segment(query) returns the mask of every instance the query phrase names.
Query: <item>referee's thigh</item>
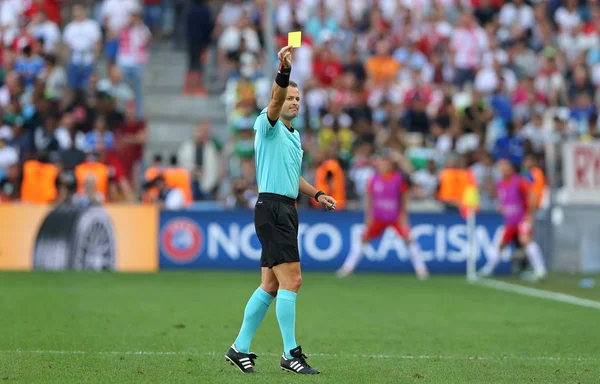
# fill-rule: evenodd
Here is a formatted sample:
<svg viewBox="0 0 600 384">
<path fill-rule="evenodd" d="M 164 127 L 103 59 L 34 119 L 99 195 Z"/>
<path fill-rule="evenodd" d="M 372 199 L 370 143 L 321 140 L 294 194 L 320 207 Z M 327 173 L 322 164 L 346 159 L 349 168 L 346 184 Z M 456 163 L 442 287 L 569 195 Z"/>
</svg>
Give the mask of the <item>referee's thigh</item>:
<svg viewBox="0 0 600 384">
<path fill-rule="evenodd" d="M 295 292 L 298 292 L 302 283 L 302 279 L 300 266 L 300 262 L 287 262 L 274 266 L 272 269 L 279 283 L 279 289 L 283 289 Z"/>
</svg>

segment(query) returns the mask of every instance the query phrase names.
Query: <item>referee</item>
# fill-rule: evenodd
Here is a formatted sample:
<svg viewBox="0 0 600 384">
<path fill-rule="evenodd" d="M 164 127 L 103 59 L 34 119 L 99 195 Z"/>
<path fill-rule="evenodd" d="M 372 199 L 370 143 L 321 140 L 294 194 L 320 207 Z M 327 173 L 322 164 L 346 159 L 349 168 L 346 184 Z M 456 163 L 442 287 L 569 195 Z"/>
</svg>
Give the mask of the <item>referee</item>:
<svg viewBox="0 0 600 384">
<path fill-rule="evenodd" d="M 244 373 L 254 373 L 254 360 L 258 357 L 250 351 L 250 344 L 271 303 L 277 297 L 276 314 L 283 340 L 284 350 L 280 365 L 281 369 L 300 374 L 318 374 L 319 372 L 308 364 L 300 346 L 295 341 L 296 296 L 302 282 L 298 244 L 298 218 L 295 203 L 299 193 L 315 198 L 329 210 L 335 209 L 336 200 L 318 191 L 300 176 L 303 153 L 299 133 L 292 126 L 292 120 L 299 114 L 300 96 L 297 84 L 290 80 L 293 47 L 287 45 L 278 52 L 280 66 L 272 88 L 270 103 L 257 118 L 254 125 L 256 162 L 259 197 L 255 206 L 254 220 L 256 232 L 262 246 L 261 261 L 262 278 L 260 286 L 253 294 L 246 305 L 243 322 L 237 338 L 225 356 L 227 360 L 234 364 Z"/>
</svg>

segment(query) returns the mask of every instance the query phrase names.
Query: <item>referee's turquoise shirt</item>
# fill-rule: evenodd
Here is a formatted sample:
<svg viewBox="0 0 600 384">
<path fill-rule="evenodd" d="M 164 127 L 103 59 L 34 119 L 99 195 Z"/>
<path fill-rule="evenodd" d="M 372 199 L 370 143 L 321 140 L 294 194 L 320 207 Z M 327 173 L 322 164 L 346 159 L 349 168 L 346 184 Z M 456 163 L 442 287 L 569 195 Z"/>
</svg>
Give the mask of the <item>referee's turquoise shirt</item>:
<svg viewBox="0 0 600 384">
<path fill-rule="evenodd" d="M 256 132 L 254 145 L 255 149 L 255 158 L 258 188 L 260 193 L 272 193 L 282 195 L 294 199 L 298 198 L 303 154 L 299 133 L 295 129 L 292 133 L 281 120 L 277 120 L 275 126 L 271 126 L 267 116 L 267 108 L 265 108 L 255 121 L 254 128 Z"/>
</svg>

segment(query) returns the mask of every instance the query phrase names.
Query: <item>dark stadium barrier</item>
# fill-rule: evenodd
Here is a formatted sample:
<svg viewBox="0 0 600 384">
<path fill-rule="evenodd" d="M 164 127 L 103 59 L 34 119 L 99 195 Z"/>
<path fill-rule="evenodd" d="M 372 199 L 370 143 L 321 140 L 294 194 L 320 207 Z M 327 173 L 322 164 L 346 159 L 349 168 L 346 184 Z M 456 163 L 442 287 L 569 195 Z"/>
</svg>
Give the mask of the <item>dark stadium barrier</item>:
<svg viewBox="0 0 600 384">
<path fill-rule="evenodd" d="M 160 269 L 224 269 L 257 270 L 260 257 L 260 244 L 254 230 L 252 211 L 192 212 L 165 212 L 160 213 L 159 243 Z M 359 245 L 363 224 L 362 213 L 343 211 L 327 213 L 319 211 L 300 211 L 299 243 L 303 270 L 332 271 L 340 267 L 351 247 Z M 416 213 L 409 216 L 412 227 L 412 235 L 418 242 L 431 273 L 466 273 L 467 244 L 465 220 L 456 213 Z M 373 243 L 366 256 L 359 265 L 358 270 L 378 272 L 413 272 L 406 246 L 389 229 L 380 240 Z M 498 214 L 482 213 L 477 216 L 476 239 L 477 267 L 482 266 L 490 249 L 500 243 L 502 232 L 502 219 Z M 497 273 L 510 273 L 510 252 L 505 252 Z"/>
<path fill-rule="evenodd" d="M 44 206 L 11 204 L 12 205 L 0 205 L 0 220 L 2 224 L 0 231 L 0 270 L 82 270 L 134 272 L 152 272 L 157 270 L 157 239 L 158 213 L 156 208 L 142 205 L 114 205 L 89 207 L 85 208 L 65 205 L 52 208 Z"/>
</svg>

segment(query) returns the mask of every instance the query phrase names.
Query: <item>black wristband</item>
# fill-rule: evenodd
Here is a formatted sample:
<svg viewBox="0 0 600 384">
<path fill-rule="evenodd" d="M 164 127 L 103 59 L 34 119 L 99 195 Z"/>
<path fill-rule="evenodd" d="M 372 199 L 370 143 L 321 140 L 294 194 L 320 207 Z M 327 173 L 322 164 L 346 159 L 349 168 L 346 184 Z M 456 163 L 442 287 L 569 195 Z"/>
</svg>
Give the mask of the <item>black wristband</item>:
<svg viewBox="0 0 600 384">
<path fill-rule="evenodd" d="M 314 199 L 318 202 L 319 202 L 318 198 L 322 195 L 326 195 L 325 194 L 322 190 L 320 190 L 315 194 Z"/>
<path fill-rule="evenodd" d="M 282 88 L 287 88 L 289 85 L 290 77 L 290 73 L 286 74 L 279 72 L 278 72 L 275 79 L 275 83 Z"/>
<path fill-rule="evenodd" d="M 286 75 L 290 75 L 291 73 L 291 66 L 289 67 L 284 67 L 281 63 L 279 66 L 278 72 L 283 74 Z"/>
</svg>

